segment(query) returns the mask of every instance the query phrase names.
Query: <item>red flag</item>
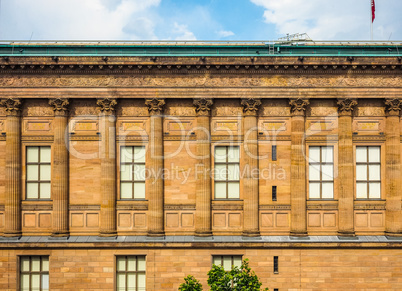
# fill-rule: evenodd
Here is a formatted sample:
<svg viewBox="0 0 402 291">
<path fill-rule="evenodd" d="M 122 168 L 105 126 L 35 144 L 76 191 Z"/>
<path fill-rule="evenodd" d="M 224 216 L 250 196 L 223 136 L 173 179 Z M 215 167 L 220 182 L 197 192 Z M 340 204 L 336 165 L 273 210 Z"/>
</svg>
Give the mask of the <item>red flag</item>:
<svg viewBox="0 0 402 291">
<path fill-rule="evenodd" d="M 371 0 L 371 4 L 372 18 L 372 22 L 374 21 L 375 17 L 375 0 Z"/>
</svg>

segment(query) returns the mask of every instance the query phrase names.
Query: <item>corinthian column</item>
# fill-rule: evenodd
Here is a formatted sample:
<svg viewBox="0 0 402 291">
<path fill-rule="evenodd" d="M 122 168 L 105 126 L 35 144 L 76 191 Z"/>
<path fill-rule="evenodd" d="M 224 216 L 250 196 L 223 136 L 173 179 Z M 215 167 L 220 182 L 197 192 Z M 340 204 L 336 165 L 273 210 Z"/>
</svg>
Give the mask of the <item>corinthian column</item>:
<svg viewBox="0 0 402 291">
<path fill-rule="evenodd" d="M 162 114 L 165 103 L 164 99 L 155 99 L 146 99 L 145 104 L 148 108 L 150 116 L 150 130 L 149 147 L 147 153 L 147 157 L 146 161 L 148 162 L 147 169 L 150 174 L 150 177 L 148 185 L 148 198 L 149 202 L 148 211 L 148 236 L 164 236 L 164 186 L 162 174 L 164 164 L 163 155 L 163 125 Z"/>
<path fill-rule="evenodd" d="M 401 200 L 401 157 L 400 150 L 401 152 L 400 141 L 400 112 L 402 104 L 402 100 L 398 99 L 387 99 L 385 101 L 387 117 L 386 118 L 386 136 L 385 151 L 386 157 L 385 162 L 386 202 L 386 235 L 393 236 L 402 236 L 402 223 Z"/>
<path fill-rule="evenodd" d="M 212 236 L 211 225 L 211 159 L 210 154 L 211 150 L 210 133 L 210 110 L 213 103 L 212 99 L 206 98 L 196 98 L 193 102 L 197 116 L 197 128 L 196 132 L 197 142 L 197 156 L 196 199 L 196 209 L 195 232 L 195 236 Z"/>
<path fill-rule="evenodd" d="M 52 179 L 51 187 L 52 185 L 53 215 L 53 225 L 52 236 L 59 237 L 69 236 L 68 219 L 68 200 L 69 190 L 68 186 L 69 182 L 69 159 L 67 146 L 68 140 L 67 122 L 68 116 L 68 107 L 69 103 L 68 99 L 62 98 L 49 100 L 49 105 L 53 106 L 55 116 L 53 124 L 54 124 L 54 141 L 53 148 Z"/>
<path fill-rule="evenodd" d="M 289 103 L 291 107 L 291 155 L 291 183 L 290 187 L 291 197 L 291 236 L 307 236 L 306 213 L 306 165 L 306 160 L 304 139 L 305 127 L 305 111 L 310 102 L 306 99 L 291 99 Z"/>
<path fill-rule="evenodd" d="M 354 236 L 354 177 L 353 154 L 352 129 L 352 113 L 354 108 L 357 104 L 357 101 L 349 99 L 339 99 L 337 103 L 338 105 L 338 136 L 339 140 L 338 145 L 338 170 L 339 192 L 338 196 L 339 224 L 338 234 L 341 236 Z"/>
<path fill-rule="evenodd" d="M 7 114 L 6 121 L 6 173 L 5 198 L 6 202 L 5 207 L 5 223 L 4 236 L 11 237 L 16 237 L 21 236 L 21 208 L 20 204 L 21 196 L 21 120 L 20 116 L 21 106 L 21 100 L 19 99 L 10 98 L 1 100 L 1 106 L 4 106 Z"/>
<path fill-rule="evenodd" d="M 244 124 L 243 129 L 244 127 L 243 135 L 244 139 L 242 157 L 243 165 L 248 168 L 241 172 L 244 173 L 243 180 L 243 187 L 244 211 L 243 215 L 244 219 L 243 228 L 243 236 L 255 237 L 260 235 L 259 228 L 259 163 L 258 159 L 257 122 L 257 113 L 261 103 L 260 99 L 249 98 L 247 99 L 242 99 L 241 104 L 243 106 Z"/>
<path fill-rule="evenodd" d="M 100 127 L 101 139 L 100 148 L 101 170 L 101 176 L 100 180 L 101 186 L 101 219 L 100 232 L 99 236 L 104 237 L 113 237 L 117 235 L 116 228 L 116 132 L 115 134 L 116 126 L 116 119 L 114 115 L 115 107 L 117 103 L 115 99 L 110 99 L 106 98 L 97 100 L 97 105 L 100 112 Z"/>
</svg>

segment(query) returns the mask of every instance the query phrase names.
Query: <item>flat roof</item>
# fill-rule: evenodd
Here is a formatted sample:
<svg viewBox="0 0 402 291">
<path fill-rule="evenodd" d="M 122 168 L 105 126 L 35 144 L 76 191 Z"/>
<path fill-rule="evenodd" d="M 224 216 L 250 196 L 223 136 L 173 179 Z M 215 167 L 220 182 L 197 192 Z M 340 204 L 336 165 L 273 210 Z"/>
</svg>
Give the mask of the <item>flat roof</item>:
<svg viewBox="0 0 402 291">
<path fill-rule="evenodd" d="M 189 56 L 214 56 L 216 57 L 257 56 L 271 57 L 290 56 L 370 56 L 377 57 L 402 56 L 402 41 L 385 42 L 371 41 L 364 42 L 342 41 L 306 41 L 302 42 L 280 41 L 271 42 L 269 41 L 235 41 L 231 42 L 209 41 L 28 41 L 0 41 L 0 56 L 167 56 L 182 57 Z"/>
</svg>

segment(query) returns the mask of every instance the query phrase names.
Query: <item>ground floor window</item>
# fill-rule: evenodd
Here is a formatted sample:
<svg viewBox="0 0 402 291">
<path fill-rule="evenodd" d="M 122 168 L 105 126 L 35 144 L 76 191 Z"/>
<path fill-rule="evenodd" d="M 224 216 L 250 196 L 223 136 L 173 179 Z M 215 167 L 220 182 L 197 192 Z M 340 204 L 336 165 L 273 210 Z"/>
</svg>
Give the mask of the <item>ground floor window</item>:
<svg viewBox="0 0 402 291">
<path fill-rule="evenodd" d="M 145 256 L 116 256 L 116 291 L 137 291 L 146 290 L 146 263 Z"/>
<path fill-rule="evenodd" d="M 20 291 L 44 291 L 49 290 L 49 256 L 20 256 Z"/>
<path fill-rule="evenodd" d="M 213 264 L 214 264 L 218 266 L 223 266 L 224 270 L 226 271 L 230 271 L 234 266 L 240 267 L 242 262 L 242 256 L 240 255 L 217 255 L 213 256 Z"/>
</svg>

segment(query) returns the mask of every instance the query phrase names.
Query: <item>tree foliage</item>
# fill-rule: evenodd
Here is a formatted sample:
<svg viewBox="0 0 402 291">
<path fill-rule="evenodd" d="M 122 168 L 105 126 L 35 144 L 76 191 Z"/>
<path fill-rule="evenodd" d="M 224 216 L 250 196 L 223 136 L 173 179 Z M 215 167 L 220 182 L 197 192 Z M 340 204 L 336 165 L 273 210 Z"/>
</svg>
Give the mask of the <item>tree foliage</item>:
<svg viewBox="0 0 402 291">
<path fill-rule="evenodd" d="M 234 267 L 229 271 L 225 271 L 222 266 L 213 265 L 212 269 L 208 273 L 208 284 L 210 287 L 210 291 L 261 291 L 262 284 L 259 279 L 257 275 L 250 269 L 248 259 L 245 259 L 242 263 L 241 267 Z M 180 291 L 193 290 L 202 290 L 202 285 L 192 276 L 190 275 L 185 278 L 185 283 L 181 284 L 179 288 Z M 198 284 L 196 288 L 200 289 L 193 289 L 196 287 L 191 287 L 194 282 Z M 264 291 L 268 291 L 268 288 L 265 288 Z"/>
<path fill-rule="evenodd" d="M 185 279 L 184 277 L 185 282 L 181 284 L 178 290 L 181 291 L 202 291 L 202 284 L 191 275 L 188 275 Z"/>
</svg>

